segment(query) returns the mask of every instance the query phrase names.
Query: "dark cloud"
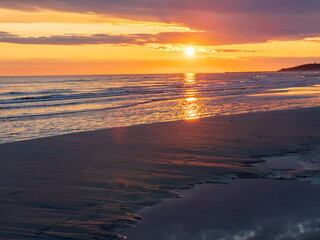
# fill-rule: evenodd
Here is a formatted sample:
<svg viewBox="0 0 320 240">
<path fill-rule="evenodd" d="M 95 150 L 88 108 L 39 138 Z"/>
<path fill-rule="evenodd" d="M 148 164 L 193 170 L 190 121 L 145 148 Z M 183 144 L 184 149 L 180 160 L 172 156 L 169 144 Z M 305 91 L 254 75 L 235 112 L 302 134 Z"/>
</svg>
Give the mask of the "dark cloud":
<svg viewBox="0 0 320 240">
<path fill-rule="evenodd" d="M 85 35 L 55 35 L 47 37 L 24 37 L 5 32 L 0 32 L 0 42 L 12 43 L 21 44 L 37 44 L 60 45 L 73 45 L 96 44 L 129 44 L 142 45 L 152 41 L 151 39 L 153 35 L 145 34 L 116 35 L 101 34 Z"/>
<path fill-rule="evenodd" d="M 185 33 L 181 32 L 167 32 L 156 34 L 137 34 L 117 35 L 103 34 L 81 35 L 55 35 L 44 37 L 26 37 L 6 32 L 0 32 L 0 42 L 20 44 L 36 44 L 59 45 L 74 45 L 97 44 L 112 44 L 135 45 L 143 45 L 152 43 L 165 44 L 195 44 L 195 43 L 203 45 L 218 45 L 225 41 L 220 41 L 221 39 L 215 37 L 209 33 L 195 33 L 189 32 Z M 235 51 L 233 50 L 224 50 L 227 51 Z M 246 41 L 238 40 L 239 41 L 245 42 Z"/>
<path fill-rule="evenodd" d="M 225 1 L 217 0 L 107 0 L 93 0 L 89 1 L 85 0 L 31 0 L 27 1 L 17 0 L 0 0 L 0 7 L 24 10 L 29 11 L 35 11 L 40 8 L 64 11 L 79 12 L 93 12 L 109 16 L 113 16 L 150 21 L 159 21 L 180 23 L 193 28 L 206 31 L 207 35 L 198 33 L 196 38 L 208 37 L 205 41 L 217 42 L 223 44 L 250 42 L 262 42 L 273 39 L 298 39 L 320 35 L 320 1 L 316 0 L 232 0 Z M 180 34 L 174 34 L 176 38 Z M 191 35 L 195 37 L 196 33 Z"/>
<path fill-rule="evenodd" d="M 58 35 L 34 37 L 26 37 L 7 32 L 0 31 L 0 42 L 6 43 L 25 44 L 63 45 L 74 45 L 97 44 L 143 45 L 155 43 L 160 44 L 185 44 L 190 45 L 213 46 L 232 44 L 251 43 L 263 42 L 268 40 L 266 35 L 261 35 L 251 38 L 245 35 L 223 34 L 219 34 L 212 32 L 166 32 L 155 34 L 122 34 L 118 35 L 104 34 L 96 34 L 86 35 L 72 34 Z M 252 52 L 254 51 L 239 49 L 221 49 L 216 52 Z M 302 36 L 291 36 L 291 39 L 298 39 Z M 282 40 L 289 40 L 283 37 Z M 157 49 L 162 48 L 159 45 Z M 309 34 L 310 37 L 313 36 Z"/>
<path fill-rule="evenodd" d="M 318 12 L 320 7 L 320 2 L 317 0 L 255 0 L 230 0 L 226 1 L 216 0 L 200 0 L 196 1 L 192 0 L 107 0 L 93 0 L 89 1 L 85 0 L 30 0 L 26 1 L 22 0 L 0 0 L 0 7 L 29 10 L 36 10 L 40 8 L 55 9 L 82 12 L 86 12 L 91 11 L 99 13 L 112 14 L 119 14 L 123 13 L 128 14 L 139 14 L 148 15 L 148 11 L 151 15 L 157 12 L 166 11 L 199 11 L 197 10 L 213 13 L 293 13 L 298 14 L 302 12 L 307 13 Z"/>
</svg>

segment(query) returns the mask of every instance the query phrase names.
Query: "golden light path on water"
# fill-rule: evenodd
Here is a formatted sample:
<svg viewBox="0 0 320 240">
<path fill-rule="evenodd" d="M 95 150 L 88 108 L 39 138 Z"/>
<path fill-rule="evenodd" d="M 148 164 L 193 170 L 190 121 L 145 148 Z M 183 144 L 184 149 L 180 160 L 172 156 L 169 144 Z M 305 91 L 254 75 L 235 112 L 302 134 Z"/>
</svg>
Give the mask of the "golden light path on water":
<svg viewBox="0 0 320 240">
<path fill-rule="evenodd" d="M 190 120 L 195 120 L 205 116 L 224 115 L 237 114 L 249 112 L 248 109 L 256 111 L 261 111 L 282 110 L 300 107 L 309 107 L 316 106 L 319 101 L 320 85 L 316 84 L 309 86 L 304 86 L 284 88 L 274 88 L 266 89 L 263 93 L 247 94 L 239 95 L 237 103 L 233 102 L 222 102 L 219 104 L 210 104 L 204 96 L 199 96 L 199 92 L 197 78 L 197 74 L 193 73 L 184 73 L 184 99 L 178 104 L 176 109 L 179 114 L 179 119 Z M 241 102 L 242 99 L 246 99 L 246 97 L 252 98 L 256 97 L 256 101 L 247 101 Z M 210 96 L 211 100 L 215 98 L 219 100 L 219 96 L 216 97 Z M 266 101 L 263 97 L 271 97 L 271 99 Z M 292 96 L 295 98 L 282 98 L 288 96 L 286 97 Z M 294 97 L 296 96 L 301 96 L 298 98 Z M 219 83 L 222 84 L 221 80 Z"/>
<path fill-rule="evenodd" d="M 199 100 L 196 96 L 196 92 L 194 88 L 191 87 L 196 85 L 196 74 L 192 73 L 186 73 L 184 79 L 185 83 L 188 87 L 185 93 L 185 99 L 183 105 L 183 110 L 184 116 L 182 117 L 186 120 L 190 120 L 199 119 L 201 116 L 201 103 L 200 105 Z"/>
</svg>

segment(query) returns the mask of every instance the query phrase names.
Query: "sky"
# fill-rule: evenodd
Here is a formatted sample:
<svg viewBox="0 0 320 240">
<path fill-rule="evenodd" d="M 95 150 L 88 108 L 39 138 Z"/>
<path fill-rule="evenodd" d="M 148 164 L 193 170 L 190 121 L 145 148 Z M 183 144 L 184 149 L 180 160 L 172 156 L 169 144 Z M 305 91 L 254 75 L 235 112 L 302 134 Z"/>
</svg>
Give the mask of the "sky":
<svg viewBox="0 0 320 240">
<path fill-rule="evenodd" d="M 320 61 L 320 0 L 314 0 L 179 0 L 21 0 L 0 0 L 0 75 L 55 75 L 167 73 L 245 71 L 271 71 L 300 64 Z M 195 51 L 194 56 L 187 56 L 184 50 L 191 46 Z"/>
</svg>

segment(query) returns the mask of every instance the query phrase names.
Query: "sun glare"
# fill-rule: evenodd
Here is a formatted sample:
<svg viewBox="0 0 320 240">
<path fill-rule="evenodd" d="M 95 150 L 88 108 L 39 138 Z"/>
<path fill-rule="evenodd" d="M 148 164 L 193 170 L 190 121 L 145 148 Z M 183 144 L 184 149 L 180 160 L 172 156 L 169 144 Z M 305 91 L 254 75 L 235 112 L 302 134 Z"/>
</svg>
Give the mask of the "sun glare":
<svg viewBox="0 0 320 240">
<path fill-rule="evenodd" d="M 192 47 L 188 47 L 187 49 L 186 47 L 185 54 L 188 56 L 193 56 L 195 52 L 195 51 Z"/>
</svg>

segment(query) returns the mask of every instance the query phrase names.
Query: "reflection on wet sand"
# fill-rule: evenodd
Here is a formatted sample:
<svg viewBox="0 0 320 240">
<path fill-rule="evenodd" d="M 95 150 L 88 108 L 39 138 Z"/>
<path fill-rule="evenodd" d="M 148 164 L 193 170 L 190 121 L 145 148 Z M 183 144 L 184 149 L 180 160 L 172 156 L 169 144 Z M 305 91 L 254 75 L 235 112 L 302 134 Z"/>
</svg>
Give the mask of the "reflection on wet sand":
<svg viewBox="0 0 320 240">
<path fill-rule="evenodd" d="M 144 240 L 151 239 L 155 240 L 172 239 L 183 240 L 206 239 L 224 240 L 229 239 L 256 239 L 263 240 L 276 239 L 280 240 L 291 239 L 319 239 L 320 234 L 319 227 L 320 220 L 319 216 L 320 212 L 319 204 L 320 196 L 319 186 L 306 183 L 287 181 L 237 179 L 226 185 L 222 184 L 200 185 L 192 190 L 185 191 L 182 199 L 170 199 L 159 205 L 141 212 L 144 219 L 136 227 L 123 231 L 128 240 Z"/>
<path fill-rule="evenodd" d="M 265 92 L 264 93 L 254 94 L 248 95 L 251 96 L 255 96 L 253 97 L 262 96 L 286 96 L 307 96 L 314 95 L 318 96 L 320 92 L 320 85 L 312 85 L 314 86 L 300 87 L 283 88 L 279 89 L 272 89 Z"/>
</svg>

